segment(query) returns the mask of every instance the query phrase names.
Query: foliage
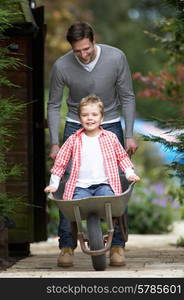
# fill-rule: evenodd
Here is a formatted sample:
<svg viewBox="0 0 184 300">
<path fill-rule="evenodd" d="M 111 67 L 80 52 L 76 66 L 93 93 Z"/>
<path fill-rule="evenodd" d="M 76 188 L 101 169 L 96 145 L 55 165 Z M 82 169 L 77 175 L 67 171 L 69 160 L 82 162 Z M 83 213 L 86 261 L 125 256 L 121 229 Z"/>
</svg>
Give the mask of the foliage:
<svg viewBox="0 0 184 300">
<path fill-rule="evenodd" d="M 22 14 L 20 10 L 21 4 L 24 0 L 1 0 L 0 3 L 0 20 L 1 18 L 0 38 L 5 38 L 3 34 L 3 32 L 13 26 L 13 23 L 17 22 L 17 23 L 21 20 Z"/>
<path fill-rule="evenodd" d="M 58 208 L 54 202 L 55 201 L 48 201 L 49 218 L 48 226 L 47 227 L 47 231 L 48 237 L 57 235 L 58 228 L 59 222 L 59 212 Z"/>
<path fill-rule="evenodd" d="M 176 245 L 178 247 L 184 247 L 184 237 L 181 237 L 177 240 Z"/>
<path fill-rule="evenodd" d="M 0 48 L 0 85 L 2 85 L 12 87 L 16 87 L 16 85 L 8 80 L 7 75 L 7 71 L 10 67 L 15 69 L 19 66 L 20 62 L 21 61 L 17 58 L 11 56 L 11 53 L 8 48 L 4 46 Z M 17 3 L 20 3 L 20 0 L 6 0 L 6 5 L 0 3 L 0 17 L 1 21 L 0 28 L 0 39 L 3 40 L 7 38 L 4 34 L 7 29 L 13 26 L 12 23 L 12 19 L 18 15 L 20 14 L 18 12 L 14 13 L 9 9 L 8 8 Z"/>
<path fill-rule="evenodd" d="M 154 184 L 159 181 L 163 182 L 164 185 L 171 185 L 170 178 L 166 175 L 166 170 L 163 166 L 164 162 L 164 158 L 158 150 L 158 146 L 153 143 L 146 143 L 140 135 L 136 135 L 136 139 L 139 143 L 139 148 L 135 155 L 131 158 L 133 162 L 136 167 L 136 171 L 142 179 L 143 182 L 150 185 Z"/>
<path fill-rule="evenodd" d="M 184 220 L 184 206 L 183 204 L 180 208 L 181 221 L 182 220 Z M 184 198 L 184 192 L 182 189 L 182 195 Z M 181 198 L 180 196 L 179 199 Z M 181 190 L 180 189 L 180 191 L 181 191 Z"/>
<path fill-rule="evenodd" d="M 184 59 L 183 61 L 184 53 L 184 2 L 182 8 L 177 4 L 180 2 L 181 6 L 181 1 L 165 1 L 174 7 L 176 14 L 176 16 L 172 18 L 162 18 L 158 23 L 158 25 L 161 35 L 151 35 L 154 39 L 160 42 L 160 49 L 164 50 L 164 52 L 168 60 L 161 71 L 155 74 L 151 71 L 146 77 L 139 73 L 134 74 L 134 78 L 140 81 L 146 87 L 137 94 L 138 97 L 147 101 L 151 100 L 153 103 L 156 98 L 156 100 L 165 103 L 165 108 L 168 105 L 173 108 L 174 113 L 162 110 L 162 116 L 157 114 L 154 117 L 160 127 L 164 128 L 168 132 L 175 132 L 176 137 L 174 141 L 167 141 L 157 136 L 145 137 L 145 140 L 162 143 L 169 150 L 175 149 L 177 153 L 176 157 L 168 167 L 172 176 L 178 176 L 181 180 L 181 185 L 177 192 L 177 197 L 179 197 L 182 204 L 183 198 L 180 191 L 183 187 L 184 169 L 184 113 L 183 108 L 184 98 L 183 94 L 184 90 Z M 153 115 L 154 108 L 153 107 L 152 114 Z"/>
<path fill-rule="evenodd" d="M 16 207 L 16 211 L 19 207 L 26 206 L 33 206 L 23 201 L 23 197 L 20 195 L 14 195 L 16 194 L 5 192 L 7 193 L 0 193 L 0 216 L 6 217 L 11 215 L 12 217 L 12 213 L 14 213 Z M 17 177 L 17 174 L 16 175 Z"/>
<path fill-rule="evenodd" d="M 146 182 L 137 184 L 134 192 L 129 203 L 128 209 L 129 231 L 131 233 L 147 234 L 149 233 L 154 234 L 158 234 L 168 232 L 173 228 L 171 227 L 174 217 L 174 210 L 172 198 L 168 196 L 161 182 L 159 182 L 154 185 L 145 184 Z"/>
<path fill-rule="evenodd" d="M 19 165 L 14 165 L 10 167 L 7 163 L 6 158 L 7 153 L 10 149 L 15 137 L 14 135 L 13 126 L 20 117 L 24 107 L 26 106 L 17 99 L 12 96 L 7 98 L 0 98 L 0 216 L 4 216 L 9 215 L 9 213 L 13 211 L 15 207 L 21 203 L 23 203 L 20 196 L 11 194 L 7 192 L 4 185 L 10 177 L 15 176 L 19 176 L 21 173 L 21 169 Z M 5 86 L 10 87 L 16 86 L 8 79 L 7 75 L 10 68 L 16 68 L 20 65 L 20 61 L 10 55 L 7 47 L 1 47 L 0 52 L 0 81 L 1 87 Z M 10 22 L 10 18 L 12 20 L 13 16 L 7 7 L 13 4 L 19 3 L 19 1 L 11 0 L 6 0 L 6 4 L 1 9 L 0 16 L 1 14 L 0 35 L 1 40 L 7 38 L 4 34 L 7 29 L 12 26 Z"/>
<path fill-rule="evenodd" d="M 147 76 L 142 76 L 142 74 L 137 72 L 138 73 L 134 73 L 133 78 L 138 80 L 148 87 L 137 94 L 138 97 L 145 98 L 155 98 L 161 101 L 168 101 L 175 105 L 181 106 L 183 102 L 184 86 L 183 87 L 184 73 L 184 65 L 180 64 L 176 66 L 173 71 L 169 73 L 167 70 L 162 70 L 156 75 L 151 72 L 149 72 Z M 182 115 L 182 111 L 181 109 L 181 113 Z"/>
<path fill-rule="evenodd" d="M 157 58 L 149 56 L 145 49 L 152 47 L 156 44 L 149 37 L 144 34 L 145 29 L 155 32 L 157 30 L 153 21 L 157 19 L 161 16 L 165 16 L 172 15 L 173 11 L 161 1 L 157 0 L 152 1 L 144 0 L 139 1 L 135 0 L 124 1 L 116 0 L 116 5 L 110 0 L 100 0 L 100 6 L 98 1 L 89 0 L 89 7 L 93 16 L 92 23 L 97 33 L 97 41 L 104 43 L 106 43 L 119 48 L 123 50 L 127 56 L 131 70 L 134 72 L 138 70 L 142 72 L 146 72 L 150 69 L 157 71 L 159 69 L 160 65 L 164 58 L 163 52 L 162 54 L 161 52 Z"/>
<path fill-rule="evenodd" d="M 179 184 L 176 180 L 171 179 L 166 172 L 166 167 L 163 166 L 164 162 L 164 157 L 161 156 L 158 150 L 158 145 L 156 146 L 153 142 L 148 143 L 144 141 L 138 135 L 135 139 L 139 140 L 140 147 L 135 156 L 132 157 L 133 162 L 136 167 L 136 173 L 140 175 L 141 181 L 135 185 L 133 193 L 129 201 L 128 208 L 128 214 L 129 232 L 143 234 L 143 233 L 158 234 L 170 231 L 174 219 L 180 218 L 180 214 L 178 210 L 179 202 L 176 198 L 175 191 L 178 188 Z"/>
</svg>

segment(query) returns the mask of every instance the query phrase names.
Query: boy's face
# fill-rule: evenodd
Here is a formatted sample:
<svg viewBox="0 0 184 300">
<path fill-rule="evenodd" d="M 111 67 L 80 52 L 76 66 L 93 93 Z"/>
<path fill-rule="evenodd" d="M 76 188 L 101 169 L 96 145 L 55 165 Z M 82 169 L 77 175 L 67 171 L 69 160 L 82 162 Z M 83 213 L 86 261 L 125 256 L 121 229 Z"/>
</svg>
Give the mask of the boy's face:
<svg viewBox="0 0 184 300">
<path fill-rule="evenodd" d="M 99 107 L 97 104 L 90 104 L 83 106 L 81 109 L 80 115 L 80 119 L 81 123 L 84 128 L 87 135 L 94 135 L 98 134 L 100 124 L 103 118 Z"/>
<path fill-rule="evenodd" d="M 74 53 L 79 59 L 82 63 L 87 64 L 88 64 L 95 59 L 96 55 L 96 52 L 95 43 L 90 41 L 88 38 L 84 38 L 84 39 L 77 41 L 73 43 L 72 44 L 72 48 Z"/>
</svg>

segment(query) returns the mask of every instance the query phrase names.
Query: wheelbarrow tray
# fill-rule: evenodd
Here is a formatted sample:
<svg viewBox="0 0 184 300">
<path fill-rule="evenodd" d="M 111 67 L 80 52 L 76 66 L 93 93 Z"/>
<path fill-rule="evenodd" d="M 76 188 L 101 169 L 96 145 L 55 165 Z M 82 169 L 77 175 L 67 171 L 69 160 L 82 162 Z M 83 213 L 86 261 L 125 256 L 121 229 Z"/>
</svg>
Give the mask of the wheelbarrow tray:
<svg viewBox="0 0 184 300">
<path fill-rule="evenodd" d="M 131 183 L 126 191 L 119 195 L 107 196 L 102 196 L 90 197 L 74 200 L 65 200 L 51 199 L 51 201 L 54 201 L 65 216 L 65 217 L 71 221 L 75 221 L 74 206 L 78 206 L 80 210 L 81 220 L 85 220 L 89 214 L 93 213 L 97 213 L 102 219 L 106 218 L 105 206 L 106 202 L 111 204 L 112 217 L 119 217 L 123 215 L 127 206 L 129 198 L 130 198 L 133 188 L 134 183 Z"/>
</svg>

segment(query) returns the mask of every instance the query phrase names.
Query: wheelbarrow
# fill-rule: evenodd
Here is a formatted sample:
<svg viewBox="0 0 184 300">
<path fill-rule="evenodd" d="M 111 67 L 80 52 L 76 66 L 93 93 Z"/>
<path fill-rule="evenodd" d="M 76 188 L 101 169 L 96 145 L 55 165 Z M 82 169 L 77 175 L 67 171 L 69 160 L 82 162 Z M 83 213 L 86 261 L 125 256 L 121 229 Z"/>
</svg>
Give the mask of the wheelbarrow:
<svg viewBox="0 0 184 300">
<path fill-rule="evenodd" d="M 127 207 L 128 201 L 131 195 L 133 189 L 134 183 L 132 182 L 125 191 L 121 194 L 117 196 L 116 195 L 110 196 L 102 196 L 90 197 L 77 200 L 59 200 L 51 199 L 51 201 L 54 201 L 65 216 L 70 221 L 77 226 L 77 236 L 80 243 L 81 249 L 85 254 L 91 255 L 92 263 L 93 266 L 96 271 L 101 271 L 105 270 L 106 266 L 106 257 L 105 253 L 110 249 L 114 231 L 114 227 L 117 221 L 119 223 L 123 239 L 127 242 L 126 223 L 125 225 L 126 218 L 122 218 L 125 212 Z M 101 220 L 104 220 L 107 224 L 107 234 L 103 236 L 101 224 Z M 83 220 L 86 220 L 87 226 L 87 233 L 83 225 Z"/>
</svg>

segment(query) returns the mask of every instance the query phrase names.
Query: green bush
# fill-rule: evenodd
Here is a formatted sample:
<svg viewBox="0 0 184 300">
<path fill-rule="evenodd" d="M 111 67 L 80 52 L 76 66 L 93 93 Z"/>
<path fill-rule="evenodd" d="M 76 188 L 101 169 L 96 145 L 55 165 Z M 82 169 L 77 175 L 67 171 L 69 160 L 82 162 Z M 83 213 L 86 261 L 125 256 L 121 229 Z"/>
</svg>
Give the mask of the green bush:
<svg viewBox="0 0 184 300">
<path fill-rule="evenodd" d="M 58 233 L 59 217 L 59 210 L 57 206 L 54 202 L 55 201 L 49 201 L 48 199 L 48 207 L 49 217 L 49 221 L 47 227 L 47 231 L 48 237 L 54 236 L 58 234 L 57 231 Z"/>
<path fill-rule="evenodd" d="M 157 183 L 157 185 L 153 185 L 147 188 L 144 183 L 139 183 L 135 188 L 134 193 L 133 193 L 128 206 L 128 215 L 129 233 L 140 234 L 159 234 L 171 231 L 172 227 L 172 224 L 176 214 L 176 210 L 175 205 L 173 205 L 172 199 L 169 197 L 164 189 L 164 187 L 161 183 Z M 156 189 L 156 187 L 160 189 L 159 193 Z"/>
<path fill-rule="evenodd" d="M 184 247 L 184 237 L 179 237 L 176 243 L 176 246 L 179 247 Z"/>
<path fill-rule="evenodd" d="M 142 202 L 132 203 L 129 206 L 128 214 L 129 226 L 129 233 L 140 234 L 158 234 L 171 231 L 171 227 L 173 219 L 172 210 L 171 205 L 169 205 L 165 208 L 148 201 L 149 200 L 145 199 Z"/>
<path fill-rule="evenodd" d="M 17 164 L 12 165 L 14 166 L 9 166 L 6 155 L 10 150 L 14 143 L 17 135 L 14 127 L 17 122 L 20 118 L 26 105 L 19 100 L 14 98 L 12 88 L 12 96 L 4 98 L 2 95 L 1 87 L 18 87 L 12 82 L 8 79 L 8 70 L 17 68 L 21 65 L 21 61 L 17 58 L 12 55 L 8 49 L 8 47 L 2 46 L 0 49 L 0 116 L 0 217 L 6 217 L 10 215 L 15 209 L 19 204 L 24 204 L 22 197 L 13 193 L 8 193 L 5 186 L 6 182 L 12 177 L 16 177 L 20 176 L 21 172 L 21 166 Z M 11 24 L 14 20 L 21 13 L 12 13 L 10 7 L 13 5 L 19 4 L 20 0 L 6 0 L 6 3 L 4 5 L 0 4 L 0 16 L 1 20 L 0 27 L 0 40 L 7 39 L 5 31 L 12 26 Z"/>
<path fill-rule="evenodd" d="M 181 206 L 180 208 L 180 212 L 181 220 L 184 220 L 184 206 Z"/>
</svg>

